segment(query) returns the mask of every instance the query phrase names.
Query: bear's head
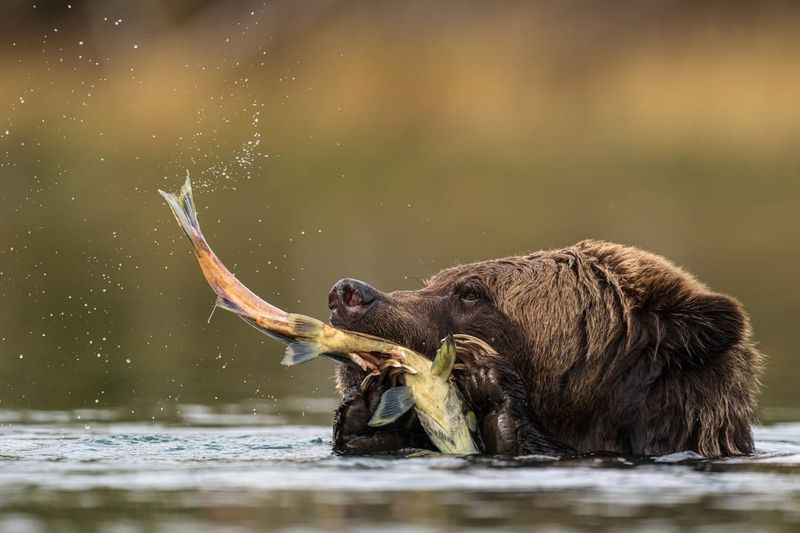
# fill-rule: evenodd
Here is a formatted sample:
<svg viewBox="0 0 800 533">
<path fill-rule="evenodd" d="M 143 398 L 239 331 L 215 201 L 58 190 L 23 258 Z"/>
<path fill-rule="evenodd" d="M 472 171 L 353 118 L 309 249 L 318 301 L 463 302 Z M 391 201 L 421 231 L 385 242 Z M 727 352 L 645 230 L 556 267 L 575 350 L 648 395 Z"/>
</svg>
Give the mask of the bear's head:
<svg viewBox="0 0 800 533">
<path fill-rule="evenodd" d="M 491 361 L 493 378 L 528 421 L 576 451 L 610 451 L 650 454 L 690 449 L 709 455 L 745 453 L 752 449 L 749 424 L 754 420 L 753 402 L 760 356 L 750 343 L 748 320 L 737 300 L 711 291 L 665 258 L 634 248 L 597 241 L 584 241 L 568 248 L 453 267 L 435 275 L 419 290 L 384 293 L 358 280 L 341 279 L 330 292 L 331 323 L 341 328 L 382 336 L 431 357 L 447 333 L 468 333 L 490 343 L 500 356 Z M 339 373 L 340 388 L 346 389 L 362 376 L 343 366 Z M 481 403 L 480 390 L 471 394 L 471 401 Z"/>
</svg>

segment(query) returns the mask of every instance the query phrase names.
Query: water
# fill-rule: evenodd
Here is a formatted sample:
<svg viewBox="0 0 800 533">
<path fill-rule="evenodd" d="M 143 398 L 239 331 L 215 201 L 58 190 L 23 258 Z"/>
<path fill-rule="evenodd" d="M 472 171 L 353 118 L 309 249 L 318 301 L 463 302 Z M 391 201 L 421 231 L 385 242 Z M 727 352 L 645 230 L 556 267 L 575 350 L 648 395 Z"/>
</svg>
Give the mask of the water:
<svg viewBox="0 0 800 533">
<path fill-rule="evenodd" d="M 187 407 L 179 424 L 118 420 L 108 411 L 2 413 L 0 431 L 0 531 L 199 531 L 223 528 L 230 531 L 280 530 L 458 530 L 489 527 L 528 530 L 533 526 L 550 531 L 642 529 L 665 531 L 701 526 L 709 530 L 777 531 L 800 526 L 800 423 L 783 423 L 755 429 L 758 453 L 750 458 L 705 460 L 687 452 L 648 460 L 619 457 L 590 457 L 560 460 L 542 457 L 502 458 L 459 458 L 430 454 L 398 456 L 342 457 L 331 454 L 330 431 L 321 416 L 309 415 L 312 425 L 298 425 L 296 421 L 307 417 L 270 415 L 251 417 Z"/>
</svg>

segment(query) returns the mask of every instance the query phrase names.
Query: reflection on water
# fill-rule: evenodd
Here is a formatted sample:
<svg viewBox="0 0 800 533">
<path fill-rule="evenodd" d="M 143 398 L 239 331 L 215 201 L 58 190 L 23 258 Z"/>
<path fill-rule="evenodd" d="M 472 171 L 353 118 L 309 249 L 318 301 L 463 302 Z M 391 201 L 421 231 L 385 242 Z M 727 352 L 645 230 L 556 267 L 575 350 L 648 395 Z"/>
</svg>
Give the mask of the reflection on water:
<svg viewBox="0 0 800 533">
<path fill-rule="evenodd" d="M 461 458 L 412 453 L 405 456 L 342 457 L 330 453 L 329 426 L 320 424 L 321 412 L 309 415 L 316 425 L 298 425 L 299 414 L 245 421 L 198 406 L 182 406 L 190 423 L 170 424 L 117 420 L 107 411 L 17 413 L 12 411 L 0 413 L 0 530 L 35 531 L 44 529 L 177 531 L 220 528 L 255 530 L 265 527 L 327 529 L 427 529 L 502 526 L 512 528 L 538 526 L 562 530 L 637 528 L 673 529 L 703 525 L 730 528 L 771 530 L 800 520 L 800 423 L 789 423 L 756 428 L 758 454 L 749 458 L 706 460 L 687 452 L 653 459 L 596 456 L 558 460 L 546 457 L 500 458 Z"/>
</svg>

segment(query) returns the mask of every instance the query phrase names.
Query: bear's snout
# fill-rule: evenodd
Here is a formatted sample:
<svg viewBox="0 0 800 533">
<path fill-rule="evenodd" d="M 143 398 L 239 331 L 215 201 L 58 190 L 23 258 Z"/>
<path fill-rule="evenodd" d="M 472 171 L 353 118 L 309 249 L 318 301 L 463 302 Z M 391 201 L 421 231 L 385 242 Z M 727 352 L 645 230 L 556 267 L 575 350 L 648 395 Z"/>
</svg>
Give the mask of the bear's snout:
<svg viewBox="0 0 800 533">
<path fill-rule="evenodd" d="M 331 322 L 349 324 L 362 317 L 367 310 L 375 303 L 380 294 L 378 290 L 363 282 L 355 279 L 347 278 L 338 281 L 332 288 L 328 297 L 328 306 L 331 311 Z"/>
</svg>

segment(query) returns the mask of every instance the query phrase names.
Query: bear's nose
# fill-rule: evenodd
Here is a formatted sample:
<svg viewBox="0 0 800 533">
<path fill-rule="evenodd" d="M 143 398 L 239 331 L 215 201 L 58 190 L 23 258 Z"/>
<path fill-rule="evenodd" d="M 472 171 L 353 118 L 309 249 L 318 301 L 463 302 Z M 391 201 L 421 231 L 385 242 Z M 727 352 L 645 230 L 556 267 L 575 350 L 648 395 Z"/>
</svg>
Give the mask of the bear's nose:
<svg viewBox="0 0 800 533">
<path fill-rule="evenodd" d="M 328 301 L 328 306 L 332 313 L 332 318 L 347 321 L 357 318 L 377 299 L 379 293 L 376 289 L 365 283 L 355 279 L 346 278 L 338 281 L 332 288 L 329 294 Z"/>
</svg>

